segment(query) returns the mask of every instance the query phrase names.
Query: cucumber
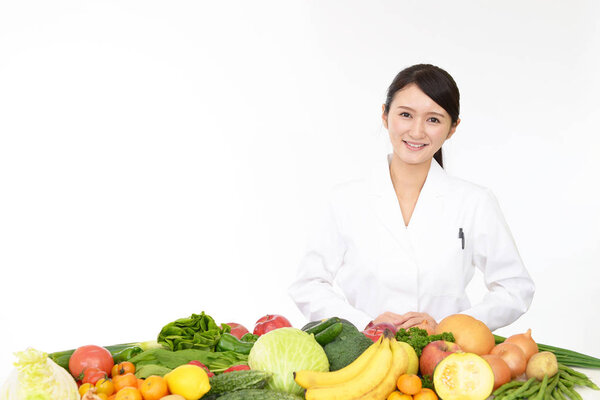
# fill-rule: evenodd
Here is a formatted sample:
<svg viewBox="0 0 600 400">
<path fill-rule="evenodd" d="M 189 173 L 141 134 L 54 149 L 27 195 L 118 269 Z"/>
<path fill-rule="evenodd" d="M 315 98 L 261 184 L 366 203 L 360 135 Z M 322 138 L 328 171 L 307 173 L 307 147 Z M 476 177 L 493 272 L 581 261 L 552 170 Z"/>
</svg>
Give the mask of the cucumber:
<svg viewBox="0 0 600 400">
<path fill-rule="evenodd" d="M 214 377 L 209 378 L 210 386 L 210 390 L 205 396 L 220 395 L 230 392 L 246 389 L 263 389 L 268 382 L 273 374 L 269 372 L 254 370 L 242 370 L 238 371 L 234 371 L 213 376 Z"/>
<path fill-rule="evenodd" d="M 218 397 L 218 400 L 303 400 L 304 398 L 299 396 L 287 393 L 269 390 L 267 389 L 243 389 L 238 391 L 228 393 L 222 396 Z"/>
<path fill-rule="evenodd" d="M 323 346 L 331 342 L 342 332 L 343 326 L 342 322 L 336 322 L 320 332 L 315 335 L 315 340 L 322 346 Z"/>
<path fill-rule="evenodd" d="M 330 326 L 340 322 L 340 319 L 337 317 L 332 317 L 330 318 L 322 321 L 305 328 L 307 329 L 302 329 L 307 333 L 316 335 L 330 327 Z"/>
</svg>

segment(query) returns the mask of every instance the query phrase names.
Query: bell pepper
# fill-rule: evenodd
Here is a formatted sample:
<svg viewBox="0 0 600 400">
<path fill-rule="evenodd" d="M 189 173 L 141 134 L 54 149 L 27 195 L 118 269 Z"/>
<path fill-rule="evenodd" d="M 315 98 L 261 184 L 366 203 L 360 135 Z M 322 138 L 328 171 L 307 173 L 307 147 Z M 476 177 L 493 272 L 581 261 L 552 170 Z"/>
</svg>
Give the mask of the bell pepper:
<svg viewBox="0 0 600 400">
<path fill-rule="evenodd" d="M 242 341 L 229 333 L 223 333 L 216 347 L 216 351 L 233 351 L 237 353 L 244 354 L 249 354 L 254 344 L 254 343 Z"/>
</svg>

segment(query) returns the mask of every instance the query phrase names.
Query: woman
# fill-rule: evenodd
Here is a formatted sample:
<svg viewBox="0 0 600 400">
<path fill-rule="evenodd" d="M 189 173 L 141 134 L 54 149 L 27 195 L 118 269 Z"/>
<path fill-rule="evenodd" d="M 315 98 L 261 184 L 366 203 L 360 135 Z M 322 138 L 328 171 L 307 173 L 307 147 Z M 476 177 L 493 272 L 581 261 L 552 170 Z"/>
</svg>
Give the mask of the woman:
<svg viewBox="0 0 600 400">
<path fill-rule="evenodd" d="M 453 79 L 446 71 L 431 65 L 418 64 L 401 71 L 390 85 L 382 115 L 383 125 L 388 130 L 393 152 L 375 168 L 369 178 L 345 183 L 333 188 L 326 224 L 316 235 L 300 265 L 297 278 L 288 291 L 302 312 L 311 320 L 337 316 L 348 319 L 359 327 L 372 323 L 390 322 L 398 328 L 408 328 L 426 322 L 433 328 L 447 315 L 458 313 L 468 314 L 482 321 L 492 330 L 512 323 L 530 307 L 535 287 L 523 263 L 495 198 L 491 192 L 485 188 L 447 175 L 443 169 L 441 150 L 443 143 L 454 134 L 459 124 L 459 91 Z M 475 267 L 482 271 L 488 291 L 480 303 L 472 305 L 464 290 L 473 276 Z"/>
</svg>

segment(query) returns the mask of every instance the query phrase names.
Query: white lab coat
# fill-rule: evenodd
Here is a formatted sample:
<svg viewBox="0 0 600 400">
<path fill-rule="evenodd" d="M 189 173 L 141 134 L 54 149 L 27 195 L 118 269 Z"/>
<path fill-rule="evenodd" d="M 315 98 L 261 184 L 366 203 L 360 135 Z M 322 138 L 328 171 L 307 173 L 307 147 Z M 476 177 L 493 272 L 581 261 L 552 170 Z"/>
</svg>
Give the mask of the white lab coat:
<svg viewBox="0 0 600 400">
<path fill-rule="evenodd" d="M 309 247 L 299 266 L 296 281 L 289 287 L 289 294 L 309 321 L 336 316 L 350 320 L 360 329 L 383 312 L 390 311 L 401 314 L 411 311 L 427 312 L 437 321 L 453 313 L 466 313 L 482 321 L 492 330 L 508 325 L 528 310 L 536 287 L 523 264 L 513 239 L 495 198 L 489 189 L 449 176 L 434 159 L 408 226 L 404 222 L 390 176 L 389 156 L 373 169 L 369 178 L 344 183 L 333 188 L 325 221 L 310 240 Z M 472 305 L 464 290 L 474 275 L 475 266 L 482 271 L 488 292 L 480 303 Z M 459 234 L 460 227 L 464 237 L 464 246 Z"/>
</svg>

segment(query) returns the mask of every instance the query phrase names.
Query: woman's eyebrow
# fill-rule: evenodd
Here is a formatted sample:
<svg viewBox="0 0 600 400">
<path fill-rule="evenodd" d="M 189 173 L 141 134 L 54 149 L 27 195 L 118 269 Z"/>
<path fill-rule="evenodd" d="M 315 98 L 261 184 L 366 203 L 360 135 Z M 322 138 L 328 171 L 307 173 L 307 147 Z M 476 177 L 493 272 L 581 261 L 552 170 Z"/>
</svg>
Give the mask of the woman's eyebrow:
<svg viewBox="0 0 600 400">
<path fill-rule="evenodd" d="M 446 117 L 445 116 L 444 114 L 433 111 L 429 112 L 426 113 L 430 115 L 434 115 L 444 118 L 442 117 Z M 410 107 L 401 105 L 399 105 L 396 107 L 397 109 L 400 108 L 415 112 L 413 111 L 416 111 Z"/>
</svg>

